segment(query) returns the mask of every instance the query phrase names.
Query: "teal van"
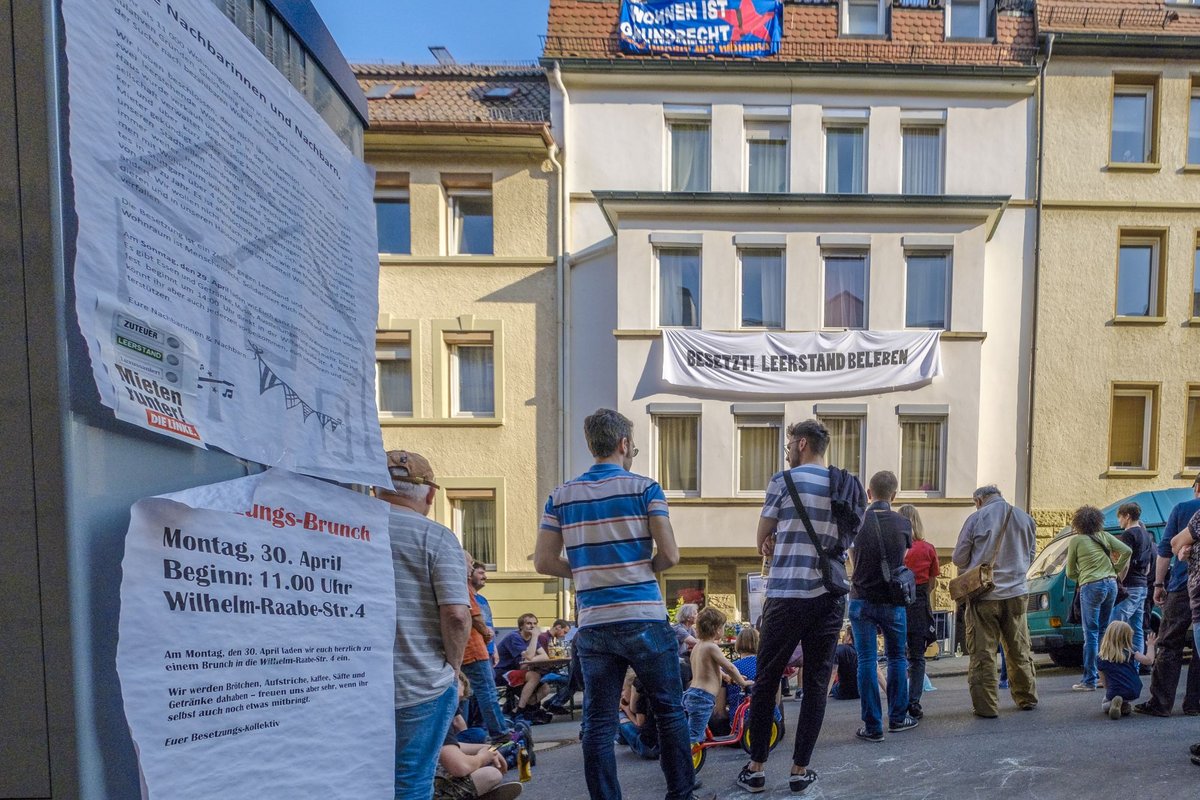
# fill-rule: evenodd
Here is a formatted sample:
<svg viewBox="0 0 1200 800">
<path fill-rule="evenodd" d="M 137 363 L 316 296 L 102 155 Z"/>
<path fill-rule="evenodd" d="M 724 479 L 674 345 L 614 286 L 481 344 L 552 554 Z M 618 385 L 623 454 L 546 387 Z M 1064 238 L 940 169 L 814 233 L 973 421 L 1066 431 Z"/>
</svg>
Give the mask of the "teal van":
<svg viewBox="0 0 1200 800">
<path fill-rule="evenodd" d="M 1082 662 L 1083 626 L 1067 622 L 1076 584 L 1067 578 L 1064 570 L 1071 528 L 1065 528 L 1040 552 L 1027 573 L 1028 591 L 1027 619 L 1034 653 L 1047 653 L 1056 665 L 1077 668 Z M 1116 535 L 1121 529 L 1117 521 L 1117 509 L 1126 502 L 1137 502 L 1142 510 L 1141 520 L 1156 543 L 1162 537 L 1166 521 L 1175 505 L 1194 498 L 1190 487 L 1142 492 L 1126 498 L 1103 509 L 1106 530 Z"/>
</svg>

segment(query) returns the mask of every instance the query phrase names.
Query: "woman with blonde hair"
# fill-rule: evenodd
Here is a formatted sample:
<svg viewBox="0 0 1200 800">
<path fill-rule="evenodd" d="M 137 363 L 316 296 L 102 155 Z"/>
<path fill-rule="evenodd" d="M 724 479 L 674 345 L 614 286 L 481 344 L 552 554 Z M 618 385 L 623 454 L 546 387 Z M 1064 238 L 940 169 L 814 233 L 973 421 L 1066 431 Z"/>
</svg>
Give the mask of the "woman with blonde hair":
<svg viewBox="0 0 1200 800">
<path fill-rule="evenodd" d="M 916 600 L 906 608 L 908 649 L 909 715 L 916 719 L 922 719 L 921 699 L 924 686 L 926 665 L 925 650 L 936 638 L 931 605 L 931 592 L 940 573 L 940 567 L 936 550 L 925 538 L 923 524 L 918 510 L 910 503 L 899 507 L 898 512 L 911 522 L 914 542 L 904 557 L 905 565 L 913 572 L 917 585 Z"/>
<path fill-rule="evenodd" d="M 1139 674 L 1139 664 L 1154 666 L 1155 633 L 1147 637 L 1149 656 L 1133 650 L 1133 630 L 1129 624 L 1121 620 L 1113 620 L 1106 629 L 1098 651 L 1098 671 L 1105 676 L 1106 696 L 1101 705 L 1102 710 L 1115 720 L 1132 712 L 1132 704 L 1140 696 L 1142 684 Z"/>
</svg>

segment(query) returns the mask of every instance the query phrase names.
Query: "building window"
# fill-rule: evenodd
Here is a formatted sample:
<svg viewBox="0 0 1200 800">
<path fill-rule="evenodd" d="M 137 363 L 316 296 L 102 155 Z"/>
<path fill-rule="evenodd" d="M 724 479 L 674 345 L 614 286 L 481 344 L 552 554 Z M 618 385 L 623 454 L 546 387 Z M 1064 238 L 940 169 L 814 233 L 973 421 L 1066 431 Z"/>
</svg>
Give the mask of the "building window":
<svg viewBox="0 0 1200 800">
<path fill-rule="evenodd" d="M 1200 241 L 1198 241 L 1196 249 L 1194 253 L 1193 276 L 1192 315 L 1193 318 L 1200 318 Z"/>
<path fill-rule="evenodd" d="M 1113 388 L 1110 428 L 1109 467 L 1114 470 L 1153 470 L 1156 456 L 1154 434 L 1156 428 L 1157 386 L 1119 385 Z"/>
<path fill-rule="evenodd" d="M 1188 390 L 1185 424 L 1185 440 L 1184 469 L 1190 471 L 1200 471 L 1200 386 L 1192 385 Z"/>
<path fill-rule="evenodd" d="M 944 253 L 909 253 L 907 257 L 906 292 L 906 327 L 913 328 L 948 329 L 949 325 L 950 273 L 949 256 Z"/>
<path fill-rule="evenodd" d="M 1119 248 L 1116 313 L 1118 317 L 1156 317 L 1161 315 L 1162 301 L 1161 291 L 1163 284 L 1161 273 L 1163 239 L 1161 235 L 1144 235 L 1121 233 Z"/>
<path fill-rule="evenodd" d="M 449 196 L 453 229 L 452 241 L 453 245 L 452 255 L 493 255 L 493 206 L 491 193 L 476 192 L 471 194 L 457 193 Z"/>
<path fill-rule="evenodd" d="M 1200 165 L 1200 88 L 1194 84 L 1189 102 L 1188 137 L 1186 163 L 1190 165 Z"/>
<path fill-rule="evenodd" d="M 900 419 L 901 437 L 900 491 L 904 492 L 927 493 L 939 493 L 943 492 L 945 419 L 932 417 L 909 417 Z"/>
<path fill-rule="evenodd" d="M 837 328 L 861 329 L 866 327 L 867 298 L 867 254 L 862 254 L 825 255 L 824 306 L 824 328 Z"/>
<path fill-rule="evenodd" d="M 686 327 L 700 327 L 700 250 L 685 248 L 662 248 L 657 251 L 659 266 L 659 326 Z"/>
<path fill-rule="evenodd" d="M 488 570 L 495 570 L 497 562 L 497 505 L 495 492 L 490 489 L 447 489 L 451 512 L 451 528 L 459 536 L 464 550 L 470 553 L 476 561 L 482 562 Z"/>
<path fill-rule="evenodd" d="M 783 328 L 785 266 L 783 250 L 765 249 L 748 249 L 740 251 L 741 273 L 741 327 Z"/>
<path fill-rule="evenodd" d="M 1156 83 L 1139 76 L 1135 79 L 1117 78 L 1114 87 L 1112 113 L 1110 163 L 1150 163 L 1156 161 L 1155 108 Z"/>
<path fill-rule="evenodd" d="M 654 420 L 657 431 L 657 480 L 665 492 L 695 494 L 699 489 L 699 417 L 695 415 L 680 416 L 656 416 Z"/>
<path fill-rule="evenodd" d="M 942 126 L 905 126 L 902 130 L 903 162 L 902 190 L 904 194 L 936 195 L 943 193 L 943 165 Z"/>
<path fill-rule="evenodd" d="M 746 122 L 748 192 L 781 193 L 788 191 L 788 122 Z"/>
<path fill-rule="evenodd" d="M 865 436 L 864 438 L 865 420 L 862 416 L 848 416 L 842 417 L 821 415 L 818 420 L 829 430 L 830 438 L 826 454 L 828 465 L 837 466 L 855 475 L 862 476 L 863 470 Z"/>
<path fill-rule="evenodd" d="M 825 128 L 826 138 L 826 192 L 831 193 L 864 193 L 866 189 L 865 150 L 866 126 L 831 126 Z"/>
<path fill-rule="evenodd" d="M 744 493 L 762 493 L 773 475 L 782 469 L 782 422 L 779 418 L 752 417 L 738 417 L 736 421 L 738 453 L 738 491 Z"/>
<path fill-rule="evenodd" d="M 702 577 L 664 577 L 664 599 L 669 608 L 686 603 L 694 603 L 702 609 L 706 605 L 707 591 L 707 579 Z"/>
<path fill-rule="evenodd" d="M 710 123 L 706 120 L 693 119 L 668 121 L 670 148 L 670 170 L 669 183 L 671 191 L 696 192 L 706 192 L 710 190 L 711 148 Z"/>
<path fill-rule="evenodd" d="M 376 364 L 376 382 L 377 408 L 381 416 L 408 417 L 413 416 L 413 394 L 411 340 L 409 332 L 381 331 L 377 333 Z"/>
<path fill-rule="evenodd" d="M 407 191 L 376 197 L 375 204 L 377 228 L 378 250 L 379 254 L 411 254 L 411 230 L 409 198 Z"/>
<path fill-rule="evenodd" d="M 496 417 L 495 398 L 495 356 L 493 336 L 491 332 L 474 332 L 454 333 L 448 332 L 444 334 L 449 357 L 450 371 L 450 415 L 457 417 Z"/>
<path fill-rule="evenodd" d="M 885 19 L 886 7 L 890 6 L 890 2 L 885 3 L 878 0 L 841 0 L 842 33 L 854 36 L 879 36 L 885 34 Z"/>
<path fill-rule="evenodd" d="M 988 26 L 988 8 L 986 0 L 949 0 L 946 13 L 947 21 L 947 38 L 982 38 L 987 36 Z"/>
</svg>

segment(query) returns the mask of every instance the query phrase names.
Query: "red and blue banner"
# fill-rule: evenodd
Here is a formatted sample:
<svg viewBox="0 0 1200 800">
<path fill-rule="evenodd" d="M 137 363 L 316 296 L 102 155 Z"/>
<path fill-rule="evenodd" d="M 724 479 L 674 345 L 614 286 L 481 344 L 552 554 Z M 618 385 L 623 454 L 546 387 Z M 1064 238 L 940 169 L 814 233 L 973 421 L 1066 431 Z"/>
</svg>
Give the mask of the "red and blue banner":
<svg viewBox="0 0 1200 800">
<path fill-rule="evenodd" d="M 736 57 L 759 57 L 772 55 L 778 52 L 782 31 L 783 0 L 622 0 L 619 30 L 621 47 L 624 52 L 638 54 L 712 55 Z"/>
</svg>

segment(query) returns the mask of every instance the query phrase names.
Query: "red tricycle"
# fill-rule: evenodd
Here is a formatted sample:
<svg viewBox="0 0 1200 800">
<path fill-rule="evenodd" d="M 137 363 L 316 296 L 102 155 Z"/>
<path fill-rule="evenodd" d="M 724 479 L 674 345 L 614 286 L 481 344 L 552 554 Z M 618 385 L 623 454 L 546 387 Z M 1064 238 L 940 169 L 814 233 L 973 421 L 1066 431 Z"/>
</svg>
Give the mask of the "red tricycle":
<svg viewBox="0 0 1200 800">
<path fill-rule="evenodd" d="M 697 774 L 704 764 L 707 748 L 740 744 L 748 755 L 750 751 L 750 732 L 747 725 L 751 697 L 747 694 L 737 707 L 730 721 L 730 732 L 727 736 L 715 737 L 710 729 L 706 729 L 704 741 L 692 745 L 692 758 L 694 770 Z M 769 750 L 773 750 L 785 736 L 785 727 L 783 715 L 780 707 L 775 705 L 769 736 Z"/>
</svg>

